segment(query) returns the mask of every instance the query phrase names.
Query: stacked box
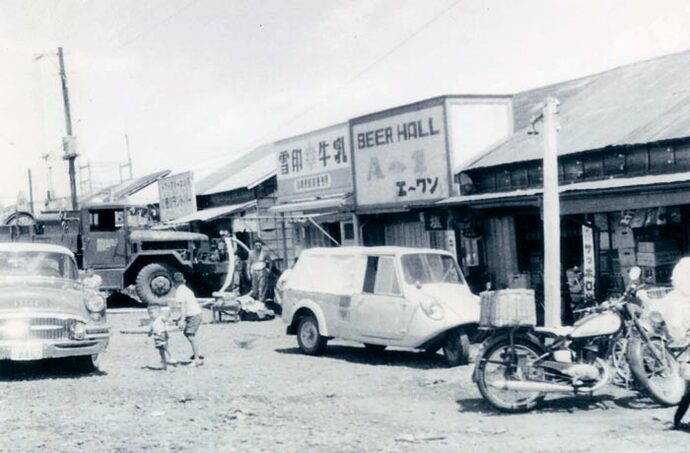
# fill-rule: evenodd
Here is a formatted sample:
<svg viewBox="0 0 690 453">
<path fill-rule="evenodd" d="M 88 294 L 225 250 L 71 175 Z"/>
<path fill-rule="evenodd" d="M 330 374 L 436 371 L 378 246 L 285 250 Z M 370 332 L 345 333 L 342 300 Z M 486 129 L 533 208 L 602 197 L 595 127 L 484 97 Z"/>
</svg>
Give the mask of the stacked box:
<svg viewBox="0 0 690 453">
<path fill-rule="evenodd" d="M 639 266 L 652 267 L 657 267 L 673 265 L 681 258 L 681 254 L 676 250 L 669 250 L 671 251 L 649 252 L 639 252 L 637 255 L 637 263 Z"/>
<path fill-rule="evenodd" d="M 618 253 L 619 263 L 621 267 L 628 267 L 637 265 L 635 249 L 636 248 L 632 247 L 630 248 L 619 248 Z"/>
<path fill-rule="evenodd" d="M 501 327 L 524 326 L 532 326 L 536 325 L 536 312 L 535 295 L 534 290 L 528 289 L 506 289 L 495 291 L 486 291 L 481 293 L 480 325 L 497 328 Z"/>
<path fill-rule="evenodd" d="M 628 227 L 618 226 L 615 231 L 613 239 L 614 239 L 613 248 L 618 249 L 635 248 L 635 241 L 634 234 L 632 228 Z"/>
<path fill-rule="evenodd" d="M 531 278 L 530 273 L 524 272 L 522 273 L 516 273 L 508 275 L 508 287 L 512 289 L 526 289 L 531 287 Z"/>
<path fill-rule="evenodd" d="M 641 241 L 638 245 L 638 252 L 643 253 L 653 253 L 662 252 L 677 251 L 678 246 L 675 242 L 671 241 Z"/>
</svg>

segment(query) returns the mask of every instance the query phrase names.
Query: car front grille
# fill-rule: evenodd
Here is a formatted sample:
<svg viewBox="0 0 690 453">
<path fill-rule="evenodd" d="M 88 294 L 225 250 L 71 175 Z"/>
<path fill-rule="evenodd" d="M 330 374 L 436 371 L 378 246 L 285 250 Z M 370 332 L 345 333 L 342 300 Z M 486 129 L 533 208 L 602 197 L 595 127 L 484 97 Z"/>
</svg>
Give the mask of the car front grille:
<svg viewBox="0 0 690 453">
<path fill-rule="evenodd" d="M 47 317 L 35 317 L 31 318 L 22 318 L 0 319 L 0 341 L 9 340 L 30 340 L 34 339 L 43 340 L 52 340 L 69 339 L 71 327 L 76 321 L 75 319 L 67 319 Z M 27 335 L 18 338 L 8 334 L 8 324 L 20 321 L 28 322 L 30 327 Z"/>
</svg>

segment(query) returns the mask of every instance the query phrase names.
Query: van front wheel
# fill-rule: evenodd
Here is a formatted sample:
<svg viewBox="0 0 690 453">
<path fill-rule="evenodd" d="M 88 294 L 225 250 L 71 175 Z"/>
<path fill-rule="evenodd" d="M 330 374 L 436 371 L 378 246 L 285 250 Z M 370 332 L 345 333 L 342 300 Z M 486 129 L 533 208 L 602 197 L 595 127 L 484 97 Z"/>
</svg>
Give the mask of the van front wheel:
<svg viewBox="0 0 690 453">
<path fill-rule="evenodd" d="M 307 315 L 300 320 L 297 331 L 297 337 L 299 348 L 304 354 L 311 355 L 321 355 L 325 350 L 327 343 L 327 339 L 320 335 L 317 319 L 312 315 Z"/>
<path fill-rule="evenodd" d="M 451 368 L 459 365 L 465 365 L 469 363 L 470 343 L 467 332 L 461 328 L 455 328 L 448 332 L 445 340 L 443 344 L 443 351 L 446 362 Z"/>
</svg>

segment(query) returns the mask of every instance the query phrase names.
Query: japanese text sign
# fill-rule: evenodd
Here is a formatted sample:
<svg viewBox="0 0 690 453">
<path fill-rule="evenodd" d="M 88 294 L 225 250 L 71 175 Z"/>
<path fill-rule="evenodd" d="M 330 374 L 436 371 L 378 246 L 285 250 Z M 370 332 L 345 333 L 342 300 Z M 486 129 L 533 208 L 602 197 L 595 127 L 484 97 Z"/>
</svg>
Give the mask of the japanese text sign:
<svg viewBox="0 0 690 453">
<path fill-rule="evenodd" d="M 352 182 L 351 163 L 348 125 L 344 123 L 329 128 L 323 129 L 289 139 L 282 140 L 276 143 L 276 162 L 279 202 L 314 196 L 321 196 L 352 192 Z"/>
<path fill-rule="evenodd" d="M 444 109 L 442 104 L 411 111 L 406 111 L 381 118 L 354 120 L 352 125 L 353 155 L 355 162 L 355 172 L 356 200 L 358 207 L 415 204 L 447 198 L 450 193 L 449 159 L 446 138 Z"/>
<path fill-rule="evenodd" d="M 160 218 L 162 222 L 167 222 L 192 213 L 196 212 L 197 208 L 193 177 L 193 172 L 185 172 L 165 178 L 158 181 L 159 196 L 160 202 Z"/>
<path fill-rule="evenodd" d="M 586 299 L 594 299 L 596 294 L 595 288 L 596 280 L 596 261 L 594 235 L 593 228 L 583 224 L 582 229 L 583 253 L 583 294 Z"/>
</svg>

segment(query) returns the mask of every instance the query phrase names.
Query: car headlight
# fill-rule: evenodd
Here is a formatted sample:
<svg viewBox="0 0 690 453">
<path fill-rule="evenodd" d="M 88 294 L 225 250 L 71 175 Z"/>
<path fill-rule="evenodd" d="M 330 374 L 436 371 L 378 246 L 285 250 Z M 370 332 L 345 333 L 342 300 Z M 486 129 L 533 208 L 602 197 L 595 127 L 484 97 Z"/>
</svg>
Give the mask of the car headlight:
<svg viewBox="0 0 690 453">
<path fill-rule="evenodd" d="M 70 330 L 72 338 L 77 340 L 81 340 L 85 338 L 86 334 L 86 325 L 82 322 L 76 322 L 71 325 Z"/>
<path fill-rule="evenodd" d="M 86 297 L 85 302 L 86 307 L 90 312 L 94 312 L 98 313 L 104 311 L 106 307 L 106 303 L 104 298 L 100 294 L 93 292 Z"/>
<path fill-rule="evenodd" d="M 445 311 L 443 307 L 435 298 L 425 295 L 420 298 L 420 305 L 425 314 L 431 319 L 435 320 L 439 320 L 443 319 L 445 315 Z"/>
</svg>

